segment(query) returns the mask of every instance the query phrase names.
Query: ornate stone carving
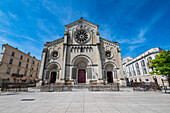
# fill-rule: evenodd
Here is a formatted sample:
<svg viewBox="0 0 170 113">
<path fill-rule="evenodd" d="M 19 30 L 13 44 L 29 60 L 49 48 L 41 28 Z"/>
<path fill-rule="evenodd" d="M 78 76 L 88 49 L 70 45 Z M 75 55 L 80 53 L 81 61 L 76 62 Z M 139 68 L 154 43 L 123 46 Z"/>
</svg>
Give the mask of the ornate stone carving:
<svg viewBox="0 0 170 113">
<path fill-rule="evenodd" d="M 58 51 L 53 51 L 51 54 L 51 55 L 53 59 L 57 59 L 59 56 L 59 55 Z"/>
</svg>

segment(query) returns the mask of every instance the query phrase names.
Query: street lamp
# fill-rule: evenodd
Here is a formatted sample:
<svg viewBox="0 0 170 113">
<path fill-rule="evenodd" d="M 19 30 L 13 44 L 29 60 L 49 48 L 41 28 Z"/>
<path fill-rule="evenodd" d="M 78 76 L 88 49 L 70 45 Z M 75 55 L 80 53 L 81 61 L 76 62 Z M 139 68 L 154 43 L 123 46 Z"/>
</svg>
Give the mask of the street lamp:
<svg viewBox="0 0 170 113">
<path fill-rule="evenodd" d="M 161 78 L 162 82 L 165 92 L 166 94 L 166 89 L 164 83 L 165 79 L 166 78 L 162 76 Z"/>
</svg>

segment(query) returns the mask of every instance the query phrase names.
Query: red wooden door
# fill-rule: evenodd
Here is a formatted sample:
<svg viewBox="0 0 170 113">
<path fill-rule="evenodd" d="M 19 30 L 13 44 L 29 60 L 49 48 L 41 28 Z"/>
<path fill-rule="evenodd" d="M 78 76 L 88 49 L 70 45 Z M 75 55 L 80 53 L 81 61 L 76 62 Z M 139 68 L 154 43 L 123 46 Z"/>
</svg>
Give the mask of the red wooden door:
<svg viewBox="0 0 170 113">
<path fill-rule="evenodd" d="M 53 71 L 51 74 L 50 83 L 54 82 L 53 81 L 53 75 L 54 77 L 53 73 Z"/>
<path fill-rule="evenodd" d="M 51 74 L 50 83 L 55 83 L 56 79 L 56 72 L 52 72 Z"/>
<path fill-rule="evenodd" d="M 79 69 L 78 72 L 78 83 L 86 83 L 86 73 L 85 69 Z"/>
<path fill-rule="evenodd" d="M 113 77 L 112 72 L 108 71 L 110 72 L 107 72 L 107 77 L 108 83 L 113 83 Z"/>
</svg>

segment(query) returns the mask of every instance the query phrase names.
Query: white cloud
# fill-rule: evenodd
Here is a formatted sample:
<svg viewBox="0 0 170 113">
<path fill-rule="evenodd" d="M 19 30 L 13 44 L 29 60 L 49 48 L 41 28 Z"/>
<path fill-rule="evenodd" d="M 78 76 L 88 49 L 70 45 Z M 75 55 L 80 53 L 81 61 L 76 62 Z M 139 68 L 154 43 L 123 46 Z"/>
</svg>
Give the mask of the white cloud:
<svg viewBox="0 0 170 113">
<path fill-rule="evenodd" d="M 5 34 L 11 35 L 16 37 L 21 38 L 27 39 L 32 41 L 36 41 L 36 40 L 28 36 L 21 35 L 17 35 L 13 33 L 3 30 L 0 30 L 0 32 L 7 33 Z"/>
<path fill-rule="evenodd" d="M 51 35 L 52 35 L 52 32 L 48 29 L 49 28 L 44 25 L 44 20 L 40 19 L 37 19 L 37 24 L 40 29 L 45 32 Z"/>
<path fill-rule="evenodd" d="M 14 14 L 10 12 L 8 12 L 8 15 L 14 19 L 17 19 L 17 15 Z"/>
<path fill-rule="evenodd" d="M 10 23 L 9 20 L 6 14 L 0 10 L 0 23 L 6 25 L 8 25 L 9 27 Z"/>
<path fill-rule="evenodd" d="M 137 45 L 135 46 L 129 46 L 129 52 L 131 52 L 137 48 L 143 46 L 141 45 Z"/>
<path fill-rule="evenodd" d="M 143 28 L 139 30 L 141 31 L 138 33 L 136 38 L 130 38 L 128 39 L 124 37 L 121 39 L 116 40 L 120 43 L 134 44 L 138 44 L 143 43 L 146 41 L 146 38 L 144 37 L 146 33 L 147 32 L 152 28 L 153 24 L 154 24 L 158 21 L 159 21 L 160 18 L 164 15 L 167 10 L 167 7 L 162 8 L 161 6 L 161 9 L 157 9 L 160 10 L 156 12 L 153 16 L 149 22 L 148 20 L 148 23 L 140 28 Z"/>
<path fill-rule="evenodd" d="M 61 24 L 63 25 L 70 24 L 68 23 L 75 21 L 73 20 L 81 17 L 88 17 L 88 16 L 87 12 L 81 12 L 78 10 L 74 10 L 72 6 L 71 2 L 64 6 L 63 4 L 63 6 L 59 6 L 56 2 L 48 1 L 49 0 L 44 0 L 43 3 L 43 7 L 45 7 L 48 11 L 54 15 L 54 16 L 58 17 L 60 18 L 58 18 Z"/>
<path fill-rule="evenodd" d="M 146 34 L 147 30 L 148 29 L 141 29 L 139 33 L 138 33 L 136 38 L 128 39 L 120 39 L 116 40 L 119 42 L 117 43 L 122 43 L 133 44 L 137 44 L 144 43 L 146 39 L 144 36 Z"/>
</svg>

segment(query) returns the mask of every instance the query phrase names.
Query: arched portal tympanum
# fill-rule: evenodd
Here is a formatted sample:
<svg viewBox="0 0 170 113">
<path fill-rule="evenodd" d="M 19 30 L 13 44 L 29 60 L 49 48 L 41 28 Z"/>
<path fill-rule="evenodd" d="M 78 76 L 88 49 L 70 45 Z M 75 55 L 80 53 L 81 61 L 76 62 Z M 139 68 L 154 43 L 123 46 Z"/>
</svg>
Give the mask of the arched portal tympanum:
<svg viewBox="0 0 170 113">
<path fill-rule="evenodd" d="M 91 61 L 87 58 L 83 56 L 78 56 L 80 57 L 77 57 L 74 59 L 73 60 L 72 76 L 72 80 L 73 78 L 76 82 L 77 80 L 77 83 L 86 83 L 87 81 L 87 79 L 91 79 L 92 77 L 92 72 L 90 67 L 89 66 L 91 63 Z"/>
<path fill-rule="evenodd" d="M 58 78 L 59 80 L 59 68 L 57 64 L 53 63 L 51 64 L 49 64 L 46 69 L 45 72 L 45 79 L 51 83 L 55 83 Z"/>
<path fill-rule="evenodd" d="M 104 75 L 105 81 L 106 79 L 108 83 L 113 83 L 114 79 L 117 79 L 117 76 L 116 65 L 113 63 L 110 62 L 104 65 Z"/>
</svg>

